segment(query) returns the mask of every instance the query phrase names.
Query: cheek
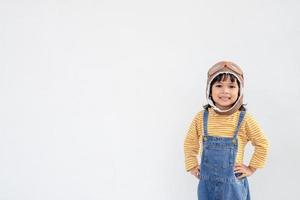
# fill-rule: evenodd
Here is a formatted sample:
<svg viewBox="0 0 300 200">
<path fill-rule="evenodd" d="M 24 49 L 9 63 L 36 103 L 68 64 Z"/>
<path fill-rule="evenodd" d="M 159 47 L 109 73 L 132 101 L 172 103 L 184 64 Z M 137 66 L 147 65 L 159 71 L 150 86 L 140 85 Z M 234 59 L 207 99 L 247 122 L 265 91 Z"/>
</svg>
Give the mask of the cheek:
<svg viewBox="0 0 300 200">
<path fill-rule="evenodd" d="M 217 96 L 218 92 L 216 89 L 213 89 L 211 93 L 211 96 Z"/>
<path fill-rule="evenodd" d="M 234 96 L 238 97 L 238 94 L 239 90 L 235 90 L 237 91 L 234 91 Z"/>
</svg>

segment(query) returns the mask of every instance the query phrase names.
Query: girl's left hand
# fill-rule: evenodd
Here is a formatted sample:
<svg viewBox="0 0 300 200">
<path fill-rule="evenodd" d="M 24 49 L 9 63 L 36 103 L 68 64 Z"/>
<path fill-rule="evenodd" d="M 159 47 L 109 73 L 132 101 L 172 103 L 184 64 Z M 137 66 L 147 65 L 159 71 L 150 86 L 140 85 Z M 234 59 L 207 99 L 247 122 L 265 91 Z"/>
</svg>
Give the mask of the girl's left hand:
<svg viewBox="0 0 300 200">
<path fill-rule="evenodd" d="M 241 175 L 236 178 L 240 179 L 242 179 L 240 178 L 251 176 L 256 170 L 256 169 L 250 166 L 247 166 L 243 164 L 236 164 L 234 168 L 234 173 L 241 173 Z"/>
</svg>

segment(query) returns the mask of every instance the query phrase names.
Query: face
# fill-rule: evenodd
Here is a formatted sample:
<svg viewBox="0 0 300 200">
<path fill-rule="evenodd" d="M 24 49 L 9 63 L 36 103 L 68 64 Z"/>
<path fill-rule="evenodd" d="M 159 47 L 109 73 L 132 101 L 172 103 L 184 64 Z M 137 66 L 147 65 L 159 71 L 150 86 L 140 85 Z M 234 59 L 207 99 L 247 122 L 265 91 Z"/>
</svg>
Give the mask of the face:
<svg viewBox="0 0 300 200">
<path fill-rule="evenodd" d="M 238 85 L 237 81 L 231 82 L 230 78 L 226 77 L 226 78 L 218 82 L 215 82 L 212 87 L 212 93 L 211 91 L 212 98 L 218 108 L 222 110 L 226 110 L 232 107 L 233 105 L 236 101 L 238 97 L 239 88 Z"/>
</svg>

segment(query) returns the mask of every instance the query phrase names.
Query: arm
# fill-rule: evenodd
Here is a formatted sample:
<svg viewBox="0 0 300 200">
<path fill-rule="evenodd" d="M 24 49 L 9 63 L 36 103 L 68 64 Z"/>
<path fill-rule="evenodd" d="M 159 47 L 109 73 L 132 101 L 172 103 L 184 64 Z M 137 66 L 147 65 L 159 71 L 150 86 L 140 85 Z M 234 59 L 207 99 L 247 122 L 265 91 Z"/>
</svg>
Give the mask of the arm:
<svg viewBox="0 0 300 200">
<path fill-rule="evenodd" d="M 243 164 L 237 164 L 234 169 L 235 173 L 240 173 L 239 178 L 247 177 L 252 175 L 257 169 L 258 168 L 263 168 L 265 164 L 267 156 L 268 148 L 268 141 L 266 137 L 262 131 L 260 127 L 256 121 L 252 116 L 247 113 L 247 117 L 245 119 L 245 129 L 248 140 L 250 140 L 255 149 L 250 162 L 248 166 L 247 166 Z"/>
<path fill-rule="evenodd" d="M 186 171 L 191 171 L 191 170 L 195 171 L 198 167 L 199 163 L 198 162 L 197 156 L 199 155 L 199 148 L 200 148 L 199 144 L 199 140 L 201 136 L 202 135 L 198 133 L 201 131 L 202 126 L 201 121 L 202 123 L 202 117 L 201 113 L 203 112 L 199 112 L 194 118 L 190 126 L 187 134 L 184 141 L 184 149 L 185 161 L 185 165 Z"/>
<path fill-rule="evenodd" d="M 246 134 L 254 147 L 254 152 L 251 158 L 249 165 L 249 167 L 254 168 L 252 169 L 263 168 L 265 165 L 268 153 L 269 145 L 267 137 L 264 134 L 256 120 L 250 115 L 248 113 L 248 116 L 245 125 Z"/>
</svg>

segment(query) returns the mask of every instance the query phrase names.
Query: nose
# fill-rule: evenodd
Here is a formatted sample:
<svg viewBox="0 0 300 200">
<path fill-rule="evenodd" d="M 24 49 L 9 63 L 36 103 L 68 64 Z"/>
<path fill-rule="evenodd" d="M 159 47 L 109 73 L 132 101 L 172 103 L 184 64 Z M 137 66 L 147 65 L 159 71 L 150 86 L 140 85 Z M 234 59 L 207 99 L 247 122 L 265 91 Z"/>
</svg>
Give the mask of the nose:
<svg viewBox="0 0 300 200">
<path fill-rule="evenodd" d="M 223 87 L 223 93 L 224 93 L 228 94 L 229 92 L 229 88 L 227 87 Z"/>
</svg>

